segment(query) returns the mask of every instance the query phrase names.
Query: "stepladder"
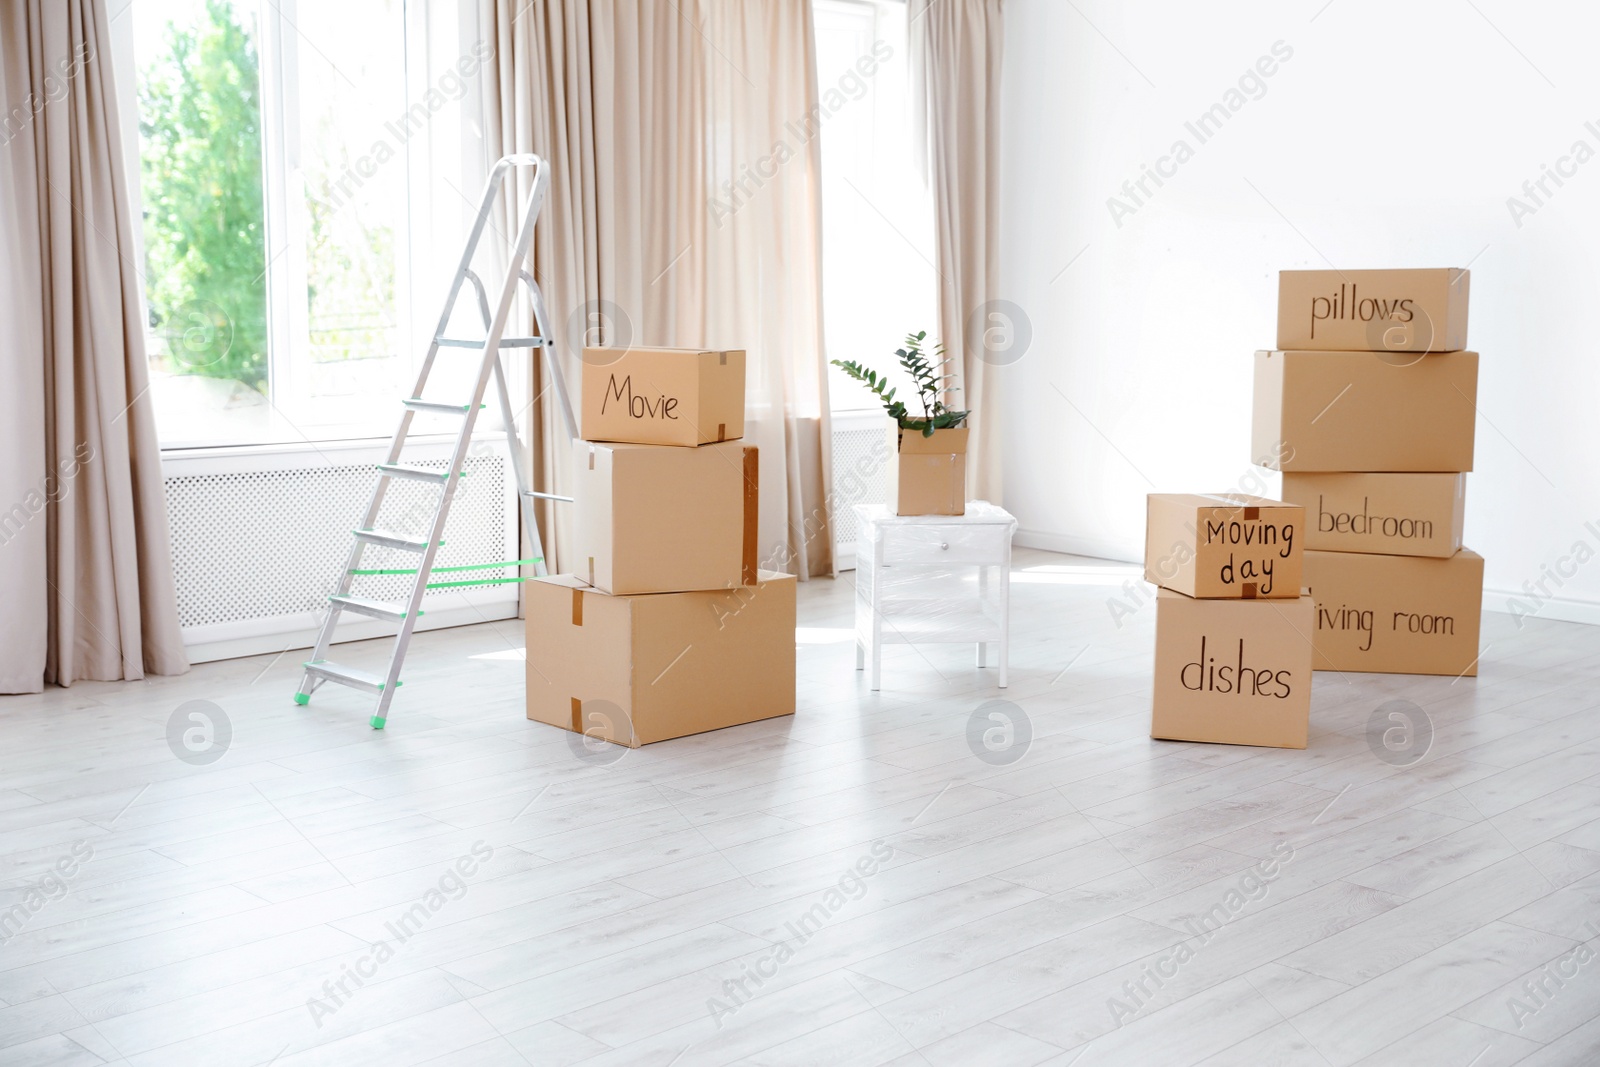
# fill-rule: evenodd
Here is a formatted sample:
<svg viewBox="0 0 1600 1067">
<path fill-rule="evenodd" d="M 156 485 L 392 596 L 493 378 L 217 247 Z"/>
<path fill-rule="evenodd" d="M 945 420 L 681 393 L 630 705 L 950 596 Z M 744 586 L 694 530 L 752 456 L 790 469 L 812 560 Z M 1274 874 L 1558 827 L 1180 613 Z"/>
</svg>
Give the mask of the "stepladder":
<svg viewBox="0 0 1600 1067">
<path fill-rule="evenodd" d="M 539 155 L 506 155 L 492 168 L 414 386 L 405 400 L 384 462 L 377 465 L 372 493 L 353 533 L 346 564 L 331 595 L 310 657 L 305 663 L 294 701 L 304 706 L 321 685 L 331 682 L 373 695 L 376 701 L 369 725 L 382 730 L 401 679 L 401 669 L 428 590 L 523 581 L 521 570 L 530 568 L 535 576 L 547 574 L 535 511 L 536 499 L 565 500 L 559 496 L 532 490 L 528 458 L 520 439 L 503 354 L 543 352 L 551 389 L 570 436 L 576 437 L 575 419 L 551 332 L 543 295 L 527 266 L 535 225 L 548 188 L 549 168 Z M 443 541 L 452 504 L 461 485 L 478 421 L 492 389 L 518 490 L 520 517 L 530 550 L 525 558 L 436 567 L 436 558 Z M 346 612 L 397 624 L 386 666 L 381 673 L 334 662 L 327 657 Z M 379 523 L 387 490 L 396 479 L 424 483 L 438 492 L 430 510 L 417 512 L 419 529 L 383 529 Z M 417 415 L 441 416 L 453 424 L 455 436 L 444 469 L 404 461 Z M 445 359 L 480 357 L 468 396 L 430 396 L 429 379 Z M 408 576 L 409 592 L 399 600 L 383 600 L 351 594 L 356 578 L 376 574 Z M 489 231 L 504 239 L 504 276 L 497 291 L 486 285 L 475 264 L 481 244 Z M 512 237 L 500 233 L 490 223 L 502 189 L 515 209 L 518 172 L 526 167 L 533 171 Z M 470 288 L 482 330 L 451 329 L 457 305 Z M 406 567 L 363 568 L 364 553 L 377 547 L 405 557 Z M 514 570 L 511 577 L 484 577 L 488 572 Z M 532 330 L 513 331 L 513 321 L 525 321 Z M 451 336 L 466 332 L 482 336 Z"/>
</svg>

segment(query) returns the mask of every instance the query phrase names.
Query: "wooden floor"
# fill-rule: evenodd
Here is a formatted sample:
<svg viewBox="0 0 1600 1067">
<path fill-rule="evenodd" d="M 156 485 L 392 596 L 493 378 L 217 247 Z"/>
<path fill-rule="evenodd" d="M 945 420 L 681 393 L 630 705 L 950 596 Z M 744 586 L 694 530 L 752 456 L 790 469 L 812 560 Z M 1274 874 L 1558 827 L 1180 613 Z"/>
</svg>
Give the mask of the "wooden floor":
<svg viewBox="0 0 1600 1067">
<path fill-rule="evenodd" d="M 1154 611 L 1127 568 L 1022 551 L 1013 588 L 1012 686 L 1002 694 L 963 646 L 890 649 L 880 695 L 853 669 L 851 576 L 801 586 L 798 715 L 634 750 L 574 750 L 567 733 L 523 719 L 520 625 L 502 622 L 418 636 L 387 731 L 370 731 L 363 697 L 327 686 L 308 709 L 292 704 L 298 654 L 206 664 L 183 677 L 0 698 L 0 1063 L 184 1065 L 631 1064 L 1450 1064 L 1597 1064 L 1600 1042 L 1600 628 L 1488 615 L 1478 679 L 1318 675 L 1308 751 L 1281 751 L 1149 741 L 1147 708 Z M 222 759 L 205 766 L 176 758 L 168 720 L 196 700 L 221 710 L 232 730 Z M 1421 706 L 1434 733 L 1427 753 L 1375 755 L 1367 734 L 1375 708 L 1397 698 Z M 1007 750 L 968 741 L 974 712 L 1002 696 L 1025 724 Z M 1114 623 L 1108 598 L 1133 612 Z M 381 656 L 373 644 L 340 659 Z"/>
</svg>

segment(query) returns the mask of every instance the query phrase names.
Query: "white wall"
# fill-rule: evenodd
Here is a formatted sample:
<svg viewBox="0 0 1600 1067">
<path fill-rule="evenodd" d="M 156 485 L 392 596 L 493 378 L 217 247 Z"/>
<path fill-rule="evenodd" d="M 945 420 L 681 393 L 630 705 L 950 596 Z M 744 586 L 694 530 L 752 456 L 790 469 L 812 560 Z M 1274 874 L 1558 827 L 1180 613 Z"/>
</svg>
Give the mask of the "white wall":
<svg viewBox="0 0 1600 1067">
<path fill-rule="evenodd" d="M 1600 152 L 1600 76 L 1589 52 L 1600 33 L 1600 12 L 1586 5 L 1478 0 L 1353 0 L 1229 3 L 1007 0 L 1004 117 L 1001 291 L 1031 318 L 1032 347 L 1003 371 L 1009 411 L 1005 503 L 1020 519 L 1019 542 L 1124 559 L 1141 555 L 1144 494 L 1237 487 L 1253 473 L 1275 494 L 1278 476 L 1248 466 L 1252 350 L 1273 345 L 1277 271 L 1291 267 L 1471 266 L 1470 345 L 1482 353 L 1476 463 L 1468 488 L 1467 543 L 1487 557 L 1486 606 L 1504 610 L 1507 596 L 1570 553 L 1578 540 L 1600 550 L 1600 157 L 1587 162 L 1517 227 L 1506 201 L 1581 140 Z M 1185 128 L 1281 40 L 1293 54 L 1205 144 Z M 1117 226 L 1106 201 L 1183 138 L 1195 154 Z M 1600 560 L 1579 566 L 1541 615 L 1600 622 Z"/>
</svg>

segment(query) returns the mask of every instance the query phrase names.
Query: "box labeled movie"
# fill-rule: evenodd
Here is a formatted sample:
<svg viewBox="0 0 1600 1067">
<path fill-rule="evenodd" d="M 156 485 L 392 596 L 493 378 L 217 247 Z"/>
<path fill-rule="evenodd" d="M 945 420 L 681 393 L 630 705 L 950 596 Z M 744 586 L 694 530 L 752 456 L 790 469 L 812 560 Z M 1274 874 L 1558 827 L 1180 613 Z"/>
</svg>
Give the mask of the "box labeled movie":
<svg viewBox="0 0 1600 1067">
<path fill-rule="evenodd" d="M 1157 594 L 1156 647 L 1151 734 L 1152 738 L 1300 749 L 1307 745 L 1312 675 L 1312 598 L 1241 600 L 1197 599 L 1163 588 Z"/>
<path fill-rule="evenodd" d="M 1243 494 L 1151 494 L 1148 498 L 1144 580 L 1192 597 L 1253 599 L 1257 597 L 1298 598 L 1301 594 L 1304 511 L 1300 506 Z"/>
<path fill-rule="evenodd" d="M 1460 472 L 1472 470 L 1475 435 L 1478 356 L 1474 351 L 1427 355 L 1382 353 L 1258 351 L 1255 359 L 1252 456 L 1256 464 L 1283 471 L 1348 472 Z"/>
<path fill-rule="evenodd" d="M 574 484 L 574 571 L 591 585 L 607 593 L 626 594 L 725 589 L 754 582 L 757 567 L 758 449 L 733 441 L 694 448 L 616 443 L 581 443 L 576 450 Z"/>
<path fill-rule="evenodd" d="M 1466 475 L 1446 473 L 1325 473 L 1285 472 L 1282 477 L 1282 498 L 1306 509 L 1305 548 L 1315 550 L 1437 557 L 1452 557 L 1462 546 Z"/>
<path fill-rule="evenodd" d="M 584 440 L 690 446 L 737 439 L 744 437 L 746 352 L 642 347 L 586 347 L 581 370 L 581 431 Z"/>
<path fill-rule="evenodd" d="M 1462 676 L 1477 675 L 1484 559 L 1467 548 L 1448 558 L 1439 558 L 1307 550 L 1305 564 L 1306 581 L 1315 604 L 1315 665 L 1318 670 Z"/>
<path fill-rule="evenodd" d="M 969 430 L 965 427 L 936 429 L 930 437 L 915 429 L 902 429 L 891 420 L 888 431 L 893 458 L 888 466 L 888 502 L 895 515 L 961 515 L 965 513 L 966 454 Z"/>
<path fill-rule="evenodd" d="M 1278 349 L 1413 352 L 1446 352 L 1466 349 L 1470 271 L 1456 268 L 1385 270 L 1297 270 L 1280 272 L 1277 343 Z"/>
<path fill-rule="evenodd" d="M 525 583 L 527 644 L 527 718 L 630 747 L 795 713 L 796 578 L 762 570 L 755 584 L 734 590 L 613 596 L 590 589 L 572 575 L 543 578 Z"/>
</svg>

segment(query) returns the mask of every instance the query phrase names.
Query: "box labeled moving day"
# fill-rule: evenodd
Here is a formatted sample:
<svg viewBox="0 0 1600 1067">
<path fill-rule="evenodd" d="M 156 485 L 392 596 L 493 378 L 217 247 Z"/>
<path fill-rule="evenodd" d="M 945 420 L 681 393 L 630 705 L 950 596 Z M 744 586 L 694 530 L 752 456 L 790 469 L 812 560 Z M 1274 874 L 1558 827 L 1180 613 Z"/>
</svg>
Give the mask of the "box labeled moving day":
<svg viewBox="0 0 1600 1067">
<path fill-rule="evenodd" d="M 1446 352 L 1466 349 L 1470 271 L 1454 268 L 1384 270 L 1300 270 L 1280 272 L 1277 343 L 1278 349 L 1413 352 Z"/>
<path fill-rule="evenodd" d="M 1317 670 L 1467 676 L 1477 675 L 1484 563 L 1482 557 L 1464 548 L 1448 558 L 1314 551 L 1306 551 L 1305 578 L 1315 605 L 1315 665 Z"/>
<path fill-rule="evenodd" d="M 757 564 L 758 450 L 735 441 L 693 448 L 632 444 L 581 443 L 575 451 L 573 570 L 595 588 L 614 594 L 656 593 L 729 588 L 754 583 Z"/>
<path fill-rule="evenodd" d="M 890 446 L 895 458 L 888 465 L 888 502 L 895 515 L 963 515 L 965 511 L 966 451 L 969 431 L 967 427 L 938 429 L 926 438 L 919 430 L 903 430 L 892 420 L 889 424 Z"/>
<path fill-rule="evenodd" d="M 795 713 L 796 578 L 763 570 L 755 584 L 734 590 L 618 596 L 596 592 L 571 575 L 542 578 L 525 583 L 527 644 L 527 718 L 630 747 Z"/>
<path fill-rule="evenodd" d="M 581 370 L 581 428 L 583 440 L 692 446 L 744 437 L 746 352 L 642 347 L 586 347 Z"/>
<path fill-rule="evenodd" d="M 1475 435 L 1478 354 L 1472 351 L 1426 355 L 1346 352 L 1258 351 L 1255 360 L 1252 444 L 1253 462 L 1280 471 L 1364 472 L 1462 472 L 1472 470 Z"/>
<path fill-rule="evenodd" d="M 1147 527 L 1145 557 L 1145 581 L 1195 597 L 1210 598 L 1300 597 L 1301 590 L 1304 512 L 1300 506 L 1242 494 L 1149 494 L 1147 501 Z"/>
<path fill-rule="evenodd" d="M 1306 509 L 1305 545 L 1306 549 L 1439 557 L 1451 557 L 1462 546 L 1466 474 L 1441 473 L 1321 473 L 1285 472 L 1282 477 L 1282 497 Z"/>
<path fill-rule="evenodd" d="M 1307 743 L 1312 675 L 1312 640 L 1313 610 L 1311 598 L 1238 600 L 1197 599 L 1163 588 L 1157 594 L 1156 647 L 1151 734 L 1152 738 L 1304 749 Z"/>
</svg>

